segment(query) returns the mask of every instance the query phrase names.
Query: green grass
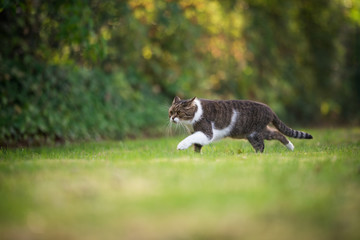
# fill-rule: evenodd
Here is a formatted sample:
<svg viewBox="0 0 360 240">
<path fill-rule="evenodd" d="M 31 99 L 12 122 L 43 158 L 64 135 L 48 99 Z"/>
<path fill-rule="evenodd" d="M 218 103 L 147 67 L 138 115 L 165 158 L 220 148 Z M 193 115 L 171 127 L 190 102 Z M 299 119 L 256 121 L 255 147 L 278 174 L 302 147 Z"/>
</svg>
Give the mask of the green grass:
<svg viewBox="0 0 360 240">
<path fill-rule="evenodd" d="M 203 148 L 203 155 L 195 154 L 192 149 L 177 152 L 176 147 L 182 137 L 115 142 L 102 142 L 70 144 L 64 146 L 8 150 L 0 151 L 0 239 L 315 239 L 360 239 L 360 128 L 349 129 L 307 130 L 314 136 L 313 140 L 293 140 L 295 151 L 291 152 L 278 142 L 266 142 L 265 154 L 255 154 L 247 141 L 227 139 Z"/>
</svg>

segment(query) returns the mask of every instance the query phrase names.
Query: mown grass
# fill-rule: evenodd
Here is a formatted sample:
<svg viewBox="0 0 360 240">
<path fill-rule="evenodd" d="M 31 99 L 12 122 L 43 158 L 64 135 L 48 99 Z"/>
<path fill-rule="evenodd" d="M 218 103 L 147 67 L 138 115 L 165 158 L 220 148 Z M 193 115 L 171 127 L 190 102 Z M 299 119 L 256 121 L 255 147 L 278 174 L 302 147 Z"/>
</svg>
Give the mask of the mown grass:
<svg viewBox="0 0 360 240">
<path fill-rule="evenodd" d="M 192 149 L 177 152 L 176 147 L 181 137 L 154 139 L 72 144 L 56 147 L 2 150 L 0 154 L 0 239 L 360 239 L 360 128 L 308 130 L 314 136 L 313 140 L 292 140 L 296 149 L 293 153 L 277 142 L 266 142 L 265 154 L 255 154 L 248 142 L 229 139 L 204 147 L 202 155 L 194 153 Z"/>
</svg>

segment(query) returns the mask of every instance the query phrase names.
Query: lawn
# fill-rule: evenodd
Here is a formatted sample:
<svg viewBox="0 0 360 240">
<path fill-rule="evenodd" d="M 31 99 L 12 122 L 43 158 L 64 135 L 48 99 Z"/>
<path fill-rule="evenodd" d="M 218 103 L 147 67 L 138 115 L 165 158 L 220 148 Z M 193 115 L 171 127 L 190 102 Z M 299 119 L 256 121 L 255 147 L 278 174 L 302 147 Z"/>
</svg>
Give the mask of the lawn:
<svg viewBox="0 0 360 240">
<path fill-rule="evenodd" d="M 247 141 L 227 139 L 204 147 L 202 155 L 194 153 L 192 149 L 177 152 L 176 145 L 184 136 L 167 138 L 110 142 L 70 143 L 63 146 L 22 149 L 9 149 L 0 151 L 0 239 L 315 239 L 360 239 L 360 128 L 340 129 L 306 129 L 314 136 L 313 140 L 291 140 L 296 147 L 293 153 L 278 142 L 266 142 L 265 154 L 256 154 Z"/>
</svg>

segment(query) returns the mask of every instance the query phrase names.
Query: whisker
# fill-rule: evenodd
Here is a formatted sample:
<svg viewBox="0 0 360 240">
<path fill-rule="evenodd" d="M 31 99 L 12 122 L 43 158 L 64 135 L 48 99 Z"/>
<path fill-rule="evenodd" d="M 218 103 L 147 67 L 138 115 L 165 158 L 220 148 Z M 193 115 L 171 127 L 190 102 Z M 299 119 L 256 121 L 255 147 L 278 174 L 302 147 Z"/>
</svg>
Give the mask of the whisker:
<svg viewBox="0 0 360 240">
<path fill-rule="evenodd" d="M 183 132 L 184 134 L 185 132 L 185 134 L 189 132 L 188 128 L 181 122 L 179 122 L 182 128 Z"/>
<path fill-rule="evenodd" d="M 171 104 L 167 104 L 163 103 L 164 104 L 159 104 L 160 109 L 164 110 L 168 110 L 171 106 Z"/>
<path fill-rule="evenodd" d="M 167 120 L 166 123 L 164 120 L 163 126 L 165 134 L 167 137 L 172 136 L 173 134 L 172 122 Z"/>
<path fill-rule="evenodd" d="M 180 124 L 178 122 L 176 125 L 176 131 L 179 131 L 179 128 Z"/>
<path fill-rule="evenodd" d="M 189 134 L 190 132 L 188 128 L 184 123 L 179 121 L 178 123 L 174 123 L 168 120 L 166 124 L 164 124 L 166 136 L 172 136 L 180 134 Z"/>
<path fill-rule="evenodd" d="M 173 124 L 169 121 L 167 124 L 167 137 L 172 136 L 173 136 L 172 125 Z"/>
</svg>

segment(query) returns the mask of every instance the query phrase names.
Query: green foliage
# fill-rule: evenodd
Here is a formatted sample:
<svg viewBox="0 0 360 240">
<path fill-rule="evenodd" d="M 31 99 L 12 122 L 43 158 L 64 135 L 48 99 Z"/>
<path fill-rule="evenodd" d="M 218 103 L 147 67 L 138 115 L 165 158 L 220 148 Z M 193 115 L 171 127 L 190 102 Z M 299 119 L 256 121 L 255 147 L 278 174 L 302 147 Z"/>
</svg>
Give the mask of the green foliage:
<svg viewBox="0 0 360 240">
<path fill-rule="evenodd" d="M 107 1 L 94 0 L 74 1 L 4 1 L 0 4 L 0 56 L 1 66 L 0 79 L 2 98 L 1 141 L 16 140 L 40 137 L 70 139 L 92 138 L 98 136 L 118 137 L 154 126 L 160 126 L 160 119 L 166 119 L 164 106 L 169 104 L 174 95 L 185 97 L 219 98 L 223 99 L 234 98 L 251 99 L 267 103 L 288 123 L 304 124 L 333 123 L 358 123 L 360 118 L 357 104 L 360 100 L 359 68 L 360 42 L 360 4 L 356 1 L 325 0 L 313 1 L 292 0 L 288 2 L 256 0 L 247 1 L 185 0 L 173 1 L 151 0 Z M 40 101 L 36 95 L 45 92 L 49 97 Z M 80 124 L 75 131 L 70 126 L 70 120 Z M 62 96 L 66 93 L 79 99 L 75 100 Z M 121 113 L 116 106 L 125 110 Z"/>
<path fill-rule="evenodd" d="M 176 147 L 181 138 L 169 138 L 69 144 L 63 146 L 4 150 L 0 152 L 0 235 L 4 239 L 126 239 L 296 239 L 314 239 L 321 240 L 337 238 L 342 239 L 359 239 L 360 183 L 360 128 L 317 130 L 306 130 L 315 136 L 310 141 L 294 139 L 295 151 L 291 152 L 279 142 L 268 141 L 264 154 L 255 154 L 248 141 L 224 140 L 205 147 L 202 155 L 194 153 L 192 149 L 177 152 Z"/>
<path fill-rule="evenodd" d="M 22 66 L 21 63 L 5 62 L 1 65 L 1 72 L 5 73 L 1 90 L 0 139 L 5 140 L 9 143 L 25 141 L 36 142 L 70 139 L 71 140 L 102 138 L 120 138 L 127 134 L 137 134 L 146 127 L 150 128 L 158 124 L 161 115 L 153 116 L 152 112 L 158 112 L 166 115 L 159 105 L 160 98 L 148 92 L 146 85 L 139 85 L 136 90 L 125 80 L 125 76 L 120 73 L 110 75 L 98 70 L 76 69 L 68 67 L 44 66 L 29 57 L 25 62 L 26 66 Z"/>
</svg>

